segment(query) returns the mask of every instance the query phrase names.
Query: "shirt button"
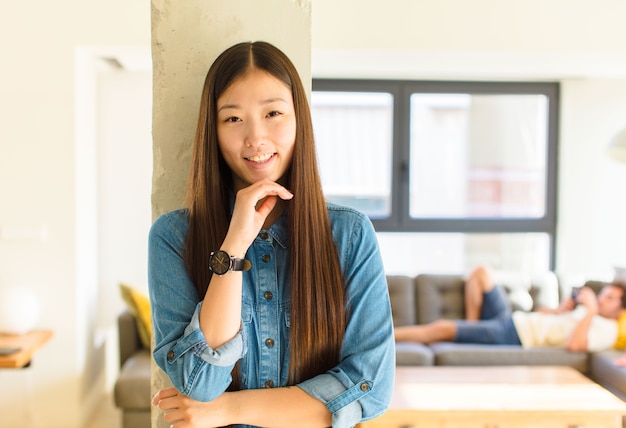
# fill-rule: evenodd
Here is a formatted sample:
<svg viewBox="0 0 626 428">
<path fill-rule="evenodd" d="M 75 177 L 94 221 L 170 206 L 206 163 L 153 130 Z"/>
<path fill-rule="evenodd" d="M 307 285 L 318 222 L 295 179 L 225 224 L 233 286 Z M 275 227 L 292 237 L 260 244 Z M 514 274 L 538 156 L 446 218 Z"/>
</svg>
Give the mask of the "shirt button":
<svg viewBox="0 0 626 428">
<path fill-rule="evenodd" d="M 263 262 L 267 262 L 266 263 L 270 261 L 271 260 L 271 256 L 267 254 L 263 255 L 262 258 Z"/>
<path fill-rule="evenodd" d="M 275 343 L 273 339 L 271 338 L 267 338 L 269 339 L 266 339 L 265 343 L 268 348 L 272 348 L 273 347 Z"/>
<path fill-rule="evenodd" d="M 361 391 L 365 392 L 369 391 L 369 385 L 366 383 L 362 383 L 360 386 Z"/>
<path fill-rule="evenodd" d="M 174 351 L 169 351 L 167 355 L 167 358 L 170 360 L 174 358 L 175 356 L 175 355 Z"/>
<path fill-rule="evenodd" d="M 274 297 L 273 296 L 272 292 L 268 291 L 265 291 L 263 297 L 267 300 L 269 301 L 270 300 Z"/>
<path fill-rule="evenodd" d="M 267 240 L 268 238 L 268 233 L 266 232 L 261 232 L 260 235 L 259 235 L 262 240 Z"/>
<path fill-rule="evenodd" d="M 274 386 L 274 384 L 272 380 L 267 380 L 264 385 L 265 388 L 273 388 Z"/>
</svg>

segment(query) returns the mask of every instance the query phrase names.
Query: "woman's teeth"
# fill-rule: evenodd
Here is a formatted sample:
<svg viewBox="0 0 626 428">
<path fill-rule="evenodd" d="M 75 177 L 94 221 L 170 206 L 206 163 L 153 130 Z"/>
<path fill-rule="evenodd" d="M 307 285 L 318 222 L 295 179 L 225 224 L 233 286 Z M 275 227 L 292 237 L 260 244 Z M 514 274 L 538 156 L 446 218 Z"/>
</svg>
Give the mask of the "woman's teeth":
<svg viewBox="0 0 626 428">
<path fill-rule="evenodd" d="M 249 157 L 248 160 L 251 161 L 259 163 L 264 162 L 271 158 L 273 155 L 272 153 L 268 153 L 270 154 L 257 155 Z"/>
</svg>

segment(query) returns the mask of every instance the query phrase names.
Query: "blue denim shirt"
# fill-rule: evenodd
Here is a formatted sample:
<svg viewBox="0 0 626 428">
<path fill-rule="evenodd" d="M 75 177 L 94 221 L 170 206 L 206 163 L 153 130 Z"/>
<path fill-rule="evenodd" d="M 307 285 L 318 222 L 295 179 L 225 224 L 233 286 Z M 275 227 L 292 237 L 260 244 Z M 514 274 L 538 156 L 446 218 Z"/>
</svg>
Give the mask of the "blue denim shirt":
<svg viewBox="0 0 626 428">
<path fill-rule="evenodd" d="M 289 360 L 290 299 L 290 278 L 288 266 L 288 233 L 285 214 L 267 230 L 262 229 L 245 255 L 252 263 L 252 269 L 243 273 L 242 327 L 236 337 L 215 350 L 209 347 L 199 327 L 199 310 L 203 302 L 185 269 L 183 258 L 184 241 L 188 230 L 188 211 L 179 209 L 160 216 L 151 227 L 149 242 L 149 284 L 155 342 L 154 358 L 159 367 L 164 370 L 179 391 L 198 401 L 211 401 L 223 393 L 231 382 L 231 368 L 240 359 L 241 389 L 286 386 Z M 349 427 L 382 414 L 389 404 L 393 387 L 395 368 L 395 357 L 391 311 L 384 270 L 374 230 L 368 218 L 354 209 L 328 204 L 332 233 L 345 279 L 349 309 L 349 319 L 338 365 L 327 372 L 298 384 L 301 389 L 325 403 L 332 415 L 333 427 Z"/>
</svg>

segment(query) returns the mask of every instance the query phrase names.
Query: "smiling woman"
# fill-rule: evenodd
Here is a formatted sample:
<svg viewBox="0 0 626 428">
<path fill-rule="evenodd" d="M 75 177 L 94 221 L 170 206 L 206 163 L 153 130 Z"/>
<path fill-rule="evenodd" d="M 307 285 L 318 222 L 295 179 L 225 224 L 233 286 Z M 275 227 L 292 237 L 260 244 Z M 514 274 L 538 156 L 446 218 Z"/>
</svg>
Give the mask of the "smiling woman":
<svg viewBox="0 0 626 428">
<path fill-rule="evenodd" d="M 149 279 L 155 338 L 154 358 L 175 386 L 158 392 L 152 402 L 163 410 L 166 423 L 185 422 L 192 426 L 318 426 L 349 427 L 382 414 L 388 406 L 393 384 L 395 357 L 388 290 L 374 229 L 366 216 L 354 209 L 325 202 L 318 172 L 310 112 L 305 91 L 293 64 L 278 48 L 263 42 L 237 44 L 221 54 L 208 71 L 202 97 L 191 168 L 187 208 L 164 214 L 155 221 L 150 234 Z"/>
</svg>

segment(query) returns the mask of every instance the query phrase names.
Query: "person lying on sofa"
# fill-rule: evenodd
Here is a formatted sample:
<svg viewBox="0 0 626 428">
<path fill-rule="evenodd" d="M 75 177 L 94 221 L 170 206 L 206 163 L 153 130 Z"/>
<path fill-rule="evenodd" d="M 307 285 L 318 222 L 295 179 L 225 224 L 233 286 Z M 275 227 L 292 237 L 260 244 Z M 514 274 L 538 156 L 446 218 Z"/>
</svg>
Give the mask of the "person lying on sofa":
<svg viewBox="0 0 626 428">
<path fill-rule="evenodd" d="M 504 289 L 494 283 L 490 268 L 481 266 L 472 271 L 465 283 L 466 320 L 440 319 L 424 325 L 400 326 L 393 329 L 396 342 L 408 342 L 429 343 L 439 341 L 451 341 L 459 343 L 517 345 L 528 347 L 548 346 L 565 348 L 571 351 L 597 351 L 613 348 L 618 338 L 618 319 L 626 307 L 626 292 L 623 284 L 615 282 L 605 285 L 597 296 L 591 288 L 582 287 L 575 300 L 571 297 L 562 301 L 557 309 L 541 308 L 533 312 L 516 311 L 511 312 Z"/>
</svg>

